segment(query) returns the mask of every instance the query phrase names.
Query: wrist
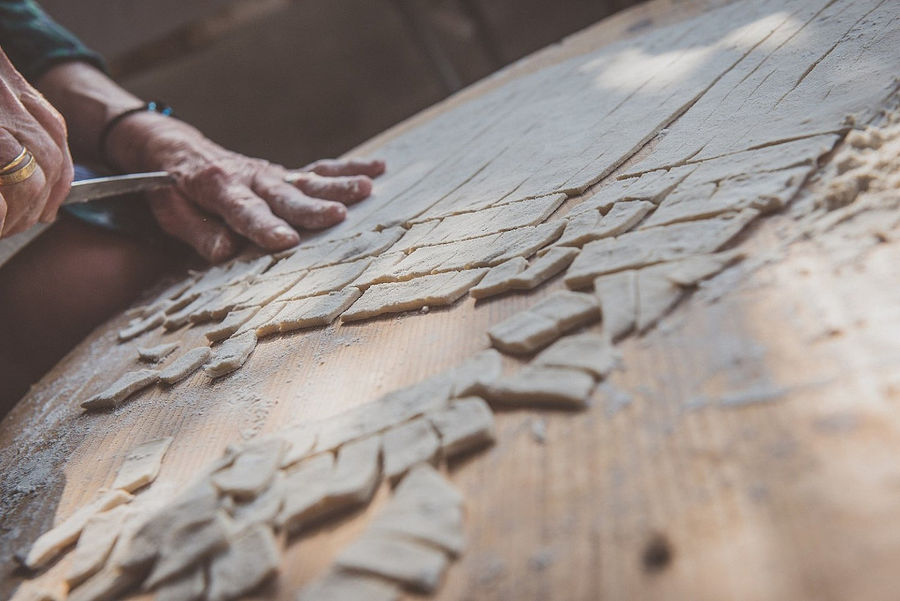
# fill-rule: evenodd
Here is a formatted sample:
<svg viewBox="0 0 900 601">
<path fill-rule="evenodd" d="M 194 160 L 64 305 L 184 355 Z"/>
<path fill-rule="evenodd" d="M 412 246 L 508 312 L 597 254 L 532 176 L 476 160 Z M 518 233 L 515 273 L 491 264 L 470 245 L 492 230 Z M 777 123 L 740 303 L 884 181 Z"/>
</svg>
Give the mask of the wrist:
<svg viewBox="0 0 900 601">
<path fill-rule="evenodd" d="M 193 126 L 166 115 L 151 111 L 141 111 L 130 114 L 115 124 L 106 137 L 104 148 L 105 154 L 112 167 L 128 172 L 160 170 L 171 170 L 173 166 L 191 158 L 200 157 L 210 161 L 225 151 L 207 139 Z"/>
</svg>

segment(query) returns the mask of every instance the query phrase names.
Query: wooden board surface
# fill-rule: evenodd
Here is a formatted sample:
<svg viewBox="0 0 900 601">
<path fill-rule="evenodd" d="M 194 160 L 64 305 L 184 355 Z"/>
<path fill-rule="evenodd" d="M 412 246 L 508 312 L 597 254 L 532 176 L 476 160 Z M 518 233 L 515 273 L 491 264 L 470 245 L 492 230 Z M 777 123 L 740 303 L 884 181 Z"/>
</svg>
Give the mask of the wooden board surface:
<svg viewBox="0 0 900 601">
<path fill-rule="evenodd" d="M 900 558 L 900 532 L 891 526 L 900 505 L 900 413 L 900 287 L 900 241 L 888 232 L 878 245 L 855 235 L 787 242 L 802 222 L 792 213 L 765 217 L 739 243 L 755 261 L 683 301 L 656 329 L 621 343 L 624 369 L 609 378 L 617 395 L 598 393 L 592 408 L 577 414 L 527 410 L 497 412 L 498 444 L 449 468 L 452 481 L 465 494 L 467 550 L 451 567 L 437 599 L 509 599 L 893 599 L 899 581 L 893 566 Z M 564 285 L 559 278 L 535 292 L 476 303 L 469 297 L 452 307 L 263 340 L 243 370 L 209 385 L 199 373 L 170 393 L 152 388 L 111 414 L 81 415 L 77 403 L 134 361 L 134 346 L 116 344 L 116 332 L 128 319 L 120 316 L 94 333 L 54 369 L 4 421 L 0 433 L 0 465 L 3 471 L 0 547 L 5 562 L 47 528 L 109 486 L 127 449 L 163 435 L 175 438 L 152 493 L 162 496 L 188 481 L 229 444 L 292 424 L 331 416 L 454 365 L 487 346 L 486 329 Z M 706 10 L 719 2 L 655 2 L 635 8 L 515 65 L 364 145 L 358 152 L 369 155 L 416 128 L 527 73 Z M 370 508 L 290 542 L 279 581 L 267 593 L 282 600 L 327 568 L 335 554 L 356 537 L 388 494 L 383 488 Z M 658 149 L 652 142 L 624 163 L 616 173 L 624 173 Z M 192 329 L 167 335 L 189 347 L 201 335 Z M 5 572 L 1 592 L 5 597 L 20 581 L 21 573 Z M 65 558 L 39 577 L 48 583 L 65 572 Z M 821 194 L 827 180 L 809 182 L 805 195 Z"/>
</svg>

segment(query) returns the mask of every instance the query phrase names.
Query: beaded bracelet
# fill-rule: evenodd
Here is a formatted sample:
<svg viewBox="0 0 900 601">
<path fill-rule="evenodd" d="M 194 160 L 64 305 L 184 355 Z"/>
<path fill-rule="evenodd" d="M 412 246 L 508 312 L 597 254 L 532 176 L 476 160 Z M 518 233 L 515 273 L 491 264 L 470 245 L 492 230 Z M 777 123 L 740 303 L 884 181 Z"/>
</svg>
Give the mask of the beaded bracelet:
<svg viewBox="0 0 900 601">
<path fill-rule="evenodd" d="M 146 112 L 154 112 L 166 116 L 174 117 L 174 110 L 168 105 L 158 101 L 150 101 L 141 106 L 126 110 L 111 118 L 104 126 L 99 136 L 98 145 L 99 155 L 107 166 L 111 167 L 115 167 L 115 163 L 112 161 L 107 152 L 107 141 L 113 129 L 123 120 L 129 116 L 137 113 Z"/>
</svg>

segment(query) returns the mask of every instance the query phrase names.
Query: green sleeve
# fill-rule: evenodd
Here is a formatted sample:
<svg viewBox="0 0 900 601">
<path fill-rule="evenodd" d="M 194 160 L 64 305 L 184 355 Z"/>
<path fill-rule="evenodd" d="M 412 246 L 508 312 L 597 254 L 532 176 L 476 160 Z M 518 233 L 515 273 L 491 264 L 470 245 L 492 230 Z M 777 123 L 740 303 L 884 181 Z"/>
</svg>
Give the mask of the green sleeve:
<svg viewBox="0 0 900 601">
<path fill-rule="evenodd" d="M 0 0 L 0 46 L 16 68 L 32 83 L 51 67 L 59 63 L 70 61 L 85 61 L 105 71 L 105 65 L 101 56 L 85 47 L 74 35 L 50 18 L 34 0 Z"/>
</svg>

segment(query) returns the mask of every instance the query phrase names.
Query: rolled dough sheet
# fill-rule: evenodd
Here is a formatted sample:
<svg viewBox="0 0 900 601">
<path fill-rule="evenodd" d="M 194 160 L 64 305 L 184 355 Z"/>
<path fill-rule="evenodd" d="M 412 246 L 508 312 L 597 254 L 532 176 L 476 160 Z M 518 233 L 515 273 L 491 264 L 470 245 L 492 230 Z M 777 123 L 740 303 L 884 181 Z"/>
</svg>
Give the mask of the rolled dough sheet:
<svg viewBox="0 0 900 601">
<path fill-rule="evenodd" d="M 533 352 L 545 346 L 559 337 L 561 333 L 558 328 L 555 320 L 539 315 L 534 314 L 526 310 L 513 315 L 490 328 L 488 335 L 493 345 L 502 351 L 512 354 L 525 354 Z"/>
<path fill-rule="evenodd" d="M 228 542 L 228 523 L 222 512 L 216 512 L 211 518 L 192 522 L 166 532 L 161 542 L 156 563 L 143 584 L 145 589 L 152 590 L 162 583 L 170 580 L 226 546 Z"/>
<path fill-rule="evenodd" d="M 525 270 L 528 265 L 527 260 L 521 257 L 515 257 L 504 262 L 490 269 L 479 283 L 470 290 L 470 294 L 477 299 L 483 298 L 509 291 L 509 279 Z"/>
<path fill-rule="evenodd" d="M 232 503 L 228 510 L 233 519 L 238 530 L 253 524 L 272 524 L 282 508 L 285 494 L 284 474 L 279 470 L 267 487 L 255 497 L 247 501 L 236 500 Z"/>
<path fill-rule="evenodd" d="M 149 441 L 135 447 L 128 452 L 123 463 L 120 467 L 112 486 L 115 489 L 120 489 L 131 492 L 149 484 L 156 478 L 160 470 L 162 460 L 173 439 L 169 436 L 165 438 Z"/>
<path fill-rule="evenodd" d="M 367 258 L 347 263 L 341 263 L 327 267 L 310 270 L 306 276 L 285 292 L 279 296 L 279 300 L 292 300 L 315 296 L 342 289 L 360 276 L 368 267 L 372 263 L 372 259 Z"/>
<path fill-rule="evenodd" d="M 319 580 L 314 581 L 303 588 L 297 596 L 297 601 L 400 601 L 400 590 L 398 586 L 381 578 L 355 573 L 337 570 L 332 570 Z"/>
<path fill-rule="evenodd" d="M 275 320 L 279 313 L 287 306 L 287 302 L 281 301 L 276 301 L 268 304 L 260 308 L 257 313 L 238 328 L 236 333 L 231 337 L 233 338 L 249 332 L 254 332 L 258 339 L 267 336 L 272 335 L 278 332 L 277 325 L 275 325 Z"/>
<path fill-rule="evenodd" d="M 154 601 L 197 601 L 203 597 L 206 590 L 206 579 L 204 567 L 199 566 L 184 574 L 174 578 L 158 587 L 155 596 Z"/>
<path fill-rule="evenodd" d="M 166 320 L 166 316 L 164 312 L 160 311 L 145 318 L 137 318 L 131 321 L 126 327 L 119 331 L 118 338 L 121 343 L 132 339 L 150 330 L 161 326 Z"/>
<path fill-rule="evenodd" d="M 552 247 L 544 254 L 534 259 L 528 267 L 520 273 L 511 275 L 506 284 L 509 289 L 526 290 L 534 289 L 567 268 L 578 254 L 578 249 L 558 247 Z"/>
<path fill-rule="evenodd" d="M 94 410 L 110 409 L 115 407 L 132 395 L 155 383 L 159 380 L 159 372 L 154 369 L 143 369 L 126 373 L 105 390 L 82 402 L 81 407 L 89 411 Z"/>
<path fill-rule="evenodd" d="M 487 349 L 477 353 L 450 371 L 450 377 L 452 381 L 452 387 L 450 391 L 450 397 L 463 397 L 476 394 L 480 387 L 499 378 L 502 373 L 502 357 L 495 349 Z"/>
</svg>

